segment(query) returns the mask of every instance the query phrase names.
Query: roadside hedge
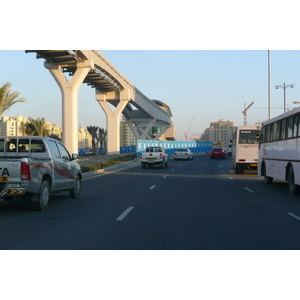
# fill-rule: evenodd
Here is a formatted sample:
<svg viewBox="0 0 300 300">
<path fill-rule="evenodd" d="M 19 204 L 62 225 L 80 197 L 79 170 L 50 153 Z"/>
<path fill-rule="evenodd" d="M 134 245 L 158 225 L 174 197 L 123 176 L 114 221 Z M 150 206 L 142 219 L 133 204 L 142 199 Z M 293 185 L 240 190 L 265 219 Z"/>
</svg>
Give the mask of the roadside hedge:
<svg viewBox="0 0 300 300">
<path fill-rule="evenodd" d="M 91 172 L 91 171 L 95 171 L 109 167 L 115 165 L 117 161 L 130 161 L 136 158 L 137 153 L 134 153 L 129 155 L 117 157 L 110 159 L 106 162 L 102 162 L 97 164 L 91 165 L 85 165 L 81 166 L 81 169 L 82 173 Z"/>
</svg>

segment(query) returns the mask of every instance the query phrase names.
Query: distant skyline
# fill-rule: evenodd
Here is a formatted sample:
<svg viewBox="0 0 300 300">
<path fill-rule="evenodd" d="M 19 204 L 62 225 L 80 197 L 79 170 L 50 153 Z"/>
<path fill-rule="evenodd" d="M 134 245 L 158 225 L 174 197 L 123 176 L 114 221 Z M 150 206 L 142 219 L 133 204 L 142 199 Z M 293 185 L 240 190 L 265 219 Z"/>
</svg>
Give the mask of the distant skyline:
<svg viewBox="0 0 300 300">
<path fill-rule="evenodd" d="M 243 125 L 244 117 L 242 113 L 245 102 L 248 106 L 254 100 L 254 104 L 247 112 L 247 123 L 251 124 L 268 119 L 267 72 L 267 50 L 256 51 L 252 50 L 99 50 L 127 79 L 149 98 L 161 100 L 170 106 L 173 115 L 172 119 L 176 126 L 177 140 L 185 140 L 184 134 L 190 126 L 189 137 L 194 134 L 201 135 L 210 123 L 221 119 L 233 121 L 236 126 Z M 3 114 L 7 116 L 21 115 L 34 118 L 43 117 L 49 122 L 62 126 L 61 97 L 59 88 L 49 71 L 43 67 L 44 59 L 36 59 L 35 54 L 26 54 L 24 50 L 0 50 L 1 67 L 0 78 L 0 84 L 11 82 L 13 91 L 20 91 L 20 97 L 28 98 L 26 103 L 18 103 Z M 272 117 L 283 113 L 283 89 L 275 89 L 275 85 L 295 84 L 294 89 L 286 88 L 286 96 L 288 107 L 295 107 L 292 101 L 300 101 L 300 50 L 273 50 L 271 54 L 271 63 L 272 107 L 282 107 L 282 109 L 272 109 Z M 83 83 L 78 95 L 79 109 L 78 127 L 82 126 L 86 127 L 93 125 L 106 128 L 106 118 L 102 109 L 95 99 L 95 90 Z"/>
</svg>

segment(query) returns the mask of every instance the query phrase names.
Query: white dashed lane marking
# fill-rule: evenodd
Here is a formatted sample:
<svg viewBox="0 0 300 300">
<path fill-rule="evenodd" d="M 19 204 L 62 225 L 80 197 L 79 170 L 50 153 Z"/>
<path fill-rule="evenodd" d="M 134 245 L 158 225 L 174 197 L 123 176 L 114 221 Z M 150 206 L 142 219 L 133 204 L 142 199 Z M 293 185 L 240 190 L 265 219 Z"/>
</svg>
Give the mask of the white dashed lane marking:
<svg viewBox="0 0 300 300">
<path fill-rule="evenodd" d="M 129 213 L 134 207 L 129 207 L 115 220 L 120 221 L 122 221 Z"/>
<path fill-rule="evenodd" d="M 288 213 L 289 215 L 296 219 L 300 221 L 300 217 L 292 213 Z"/>
</svg>

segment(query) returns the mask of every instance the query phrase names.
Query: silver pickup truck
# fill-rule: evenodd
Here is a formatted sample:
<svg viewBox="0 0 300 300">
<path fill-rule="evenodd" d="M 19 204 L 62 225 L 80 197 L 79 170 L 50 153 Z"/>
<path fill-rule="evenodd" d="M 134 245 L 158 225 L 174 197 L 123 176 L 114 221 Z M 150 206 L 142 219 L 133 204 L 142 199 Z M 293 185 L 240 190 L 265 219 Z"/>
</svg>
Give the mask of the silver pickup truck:
<svg viewBox="0 0 300 300">
<path fill-rule="evenodd" d="M 36 210 L 45 210 L 48 206 L 50 192 L 69 191 L 70 197 L 77 198 L 81 190 L 82 175 L 80 165 L 74 160 L 78 159 L 78 154 L 74 154 L 70 155 L 66 148 L 57 140 L 50 138 L 34 136 L 4 136 L 0 138 L 0 199 L 7 200 L 22 196 L 28 198 Z"/>
<path fill-rule="evenodd" d="M 153 146 L 151 147 L 147 147 L 145 151 L 140 154 L 140 159 L 142 168 L 146 168 L 146 166 L 150 167 L 155 165 L 159 165 L 162 168 L 168 167 L 169 157 L 167 151 L 162 147 L 157 146 Z"/>
</svg>

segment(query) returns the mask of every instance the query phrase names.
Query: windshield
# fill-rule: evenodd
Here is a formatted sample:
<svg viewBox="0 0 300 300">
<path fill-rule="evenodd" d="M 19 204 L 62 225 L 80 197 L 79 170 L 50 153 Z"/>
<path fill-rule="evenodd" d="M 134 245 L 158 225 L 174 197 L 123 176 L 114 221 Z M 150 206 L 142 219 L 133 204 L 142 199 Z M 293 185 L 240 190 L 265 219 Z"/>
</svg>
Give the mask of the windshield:
<svg viewBox="0 0 300 300">
<path fill-rule="evenodd" d="M 258 139 L 257 138 L 259 134 L 259 130 L 240 130 L 239 137 L 239 143 L 242 144 L 256 144 L 258 143 Z"/>
</svg>

